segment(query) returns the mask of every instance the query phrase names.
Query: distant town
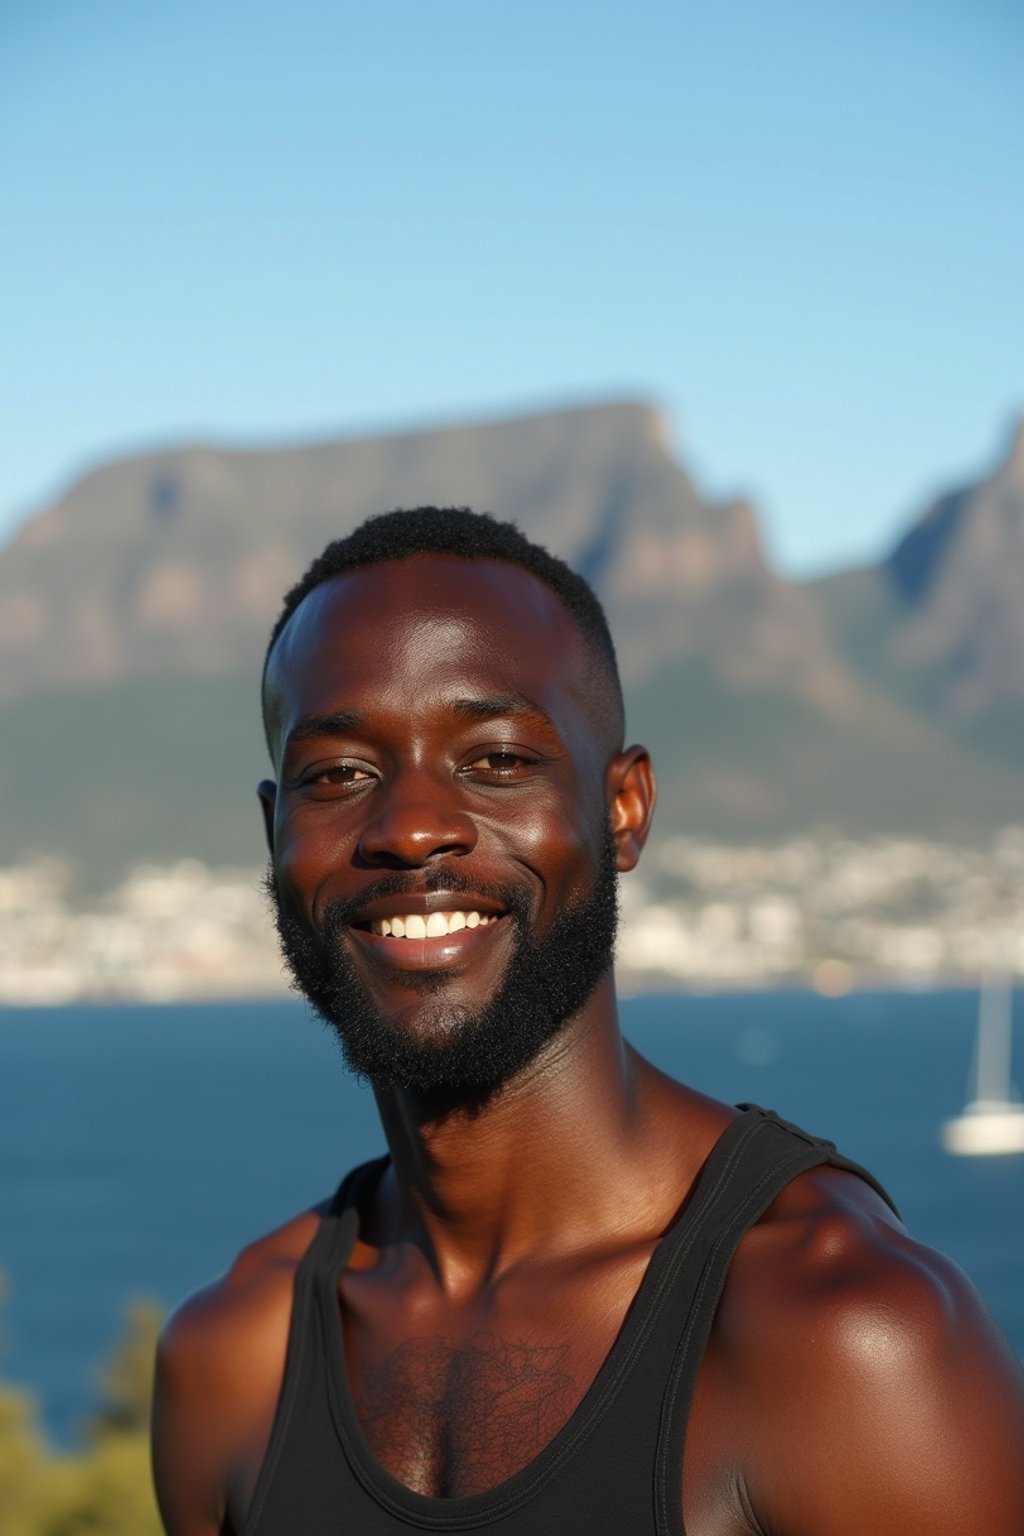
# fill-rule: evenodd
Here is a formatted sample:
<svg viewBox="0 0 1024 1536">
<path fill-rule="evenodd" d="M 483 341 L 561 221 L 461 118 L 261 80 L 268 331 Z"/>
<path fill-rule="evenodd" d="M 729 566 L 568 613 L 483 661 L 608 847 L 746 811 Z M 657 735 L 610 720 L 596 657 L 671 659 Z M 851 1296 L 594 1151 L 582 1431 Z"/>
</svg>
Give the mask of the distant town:
<svg viewBox="0 0 1024 1536">
<path fill-rule="evenodd" d="M 771 845 L 734 846 L 675 836 L 649 852 L 646 872 L 622 881 L 623 925 L 617 949 L 619 975 L 626 987 L 757 987 L 806 983 L 825 993 L 839 993 L 859 985 L 975 984 L 985 971 L 1024 977 L 1024 826 L 1005 828 L 986 849 L 887 837 L 861 842 L 811 835 Z M 39 859 L 0 869 L 0 1004 L 48 1005 L 105 1000 L 165 1001 L 278 996 L 288 993 L 259 870 L 211 868 L 191 857 L 163 867 L 139 867 L 102 899 L 75 900 L 71 870 L 58 859 Z"/>
</svg>

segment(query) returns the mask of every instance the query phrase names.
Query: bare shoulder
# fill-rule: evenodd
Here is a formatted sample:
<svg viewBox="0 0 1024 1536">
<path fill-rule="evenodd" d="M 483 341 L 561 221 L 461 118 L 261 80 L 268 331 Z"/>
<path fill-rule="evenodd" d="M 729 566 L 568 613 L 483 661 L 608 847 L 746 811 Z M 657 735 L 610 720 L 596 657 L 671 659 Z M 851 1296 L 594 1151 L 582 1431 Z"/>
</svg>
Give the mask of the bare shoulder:
<svg viewBox="0 0 1024 1536">
<path fill-rule="evenodd" d="M 747 1495 L 764 1531 L 800 1533 L 925 1533 L 934 1536 L 984 1529 L 988 1536 L 1017 1536 L 1024 1527 L 1024 1373 L 969 1281 L 951 1261 L 914 1240 L 871 1187 L 851 1173 L 821 1168 L 795 1179 L 743 1241 L 730 1274 L 715 1326 L 714 1356 L 739 1416 Z"/>
<path fill-rule="evenodd" d="M 162 1332 L 160 1348 L 163 1357 L 184 1363 L 214 1360 L 226 1366 L 239 1346 L 251 1347 L 250 1335 L 282 1321 L 287 1329 L 295 1273 L 327 1210 L 327 1203 L 304 1211 L 280 1227 L 246 1246 L 223 1275 L 188 1298 L 173 1314 Z"/>
<path fill-rule="evenodd" d="M 186 1300 L 169 1319 L 159 1341 L 153 1422 L 153 1458 L 157 1494 L 167 1530 L 177 1536 L 205 1536 L 233 1529 L 227 1512 L 254 1480 L 270 1434 L 284 1373 L 295 1275 L 328 1207 L 325 1201 L 244 1248 L 225 1274 Z"/>
</svg>

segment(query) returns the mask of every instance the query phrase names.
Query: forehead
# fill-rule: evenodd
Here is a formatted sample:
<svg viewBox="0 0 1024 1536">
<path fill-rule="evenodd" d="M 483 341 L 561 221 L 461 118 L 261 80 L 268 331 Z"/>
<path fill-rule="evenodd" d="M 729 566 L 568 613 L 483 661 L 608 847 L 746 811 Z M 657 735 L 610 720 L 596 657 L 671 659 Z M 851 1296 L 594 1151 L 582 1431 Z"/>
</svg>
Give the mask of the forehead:
<svg viewBox="0 0 1024 1536">
<path fill-rule="evenodd" d="M 355 690 L 364 708 L 377 695 L 382 704 L 400 698 L 404 684 L 410 704 L 447 689 L 484 695 L 519 694 L 549 713 L 589 712 L 593 665 L 588 646 L 576 622 L 556 594 L 530 572 L 502 561 L 423 555 L 356 569 L 323 582 L 303 600 L 281 633 L 268 666 L 267 711 L 271 731 L 289 728 L 289 721 L 308 711 L 345 704 L 344 693 Z"/>
</svg>

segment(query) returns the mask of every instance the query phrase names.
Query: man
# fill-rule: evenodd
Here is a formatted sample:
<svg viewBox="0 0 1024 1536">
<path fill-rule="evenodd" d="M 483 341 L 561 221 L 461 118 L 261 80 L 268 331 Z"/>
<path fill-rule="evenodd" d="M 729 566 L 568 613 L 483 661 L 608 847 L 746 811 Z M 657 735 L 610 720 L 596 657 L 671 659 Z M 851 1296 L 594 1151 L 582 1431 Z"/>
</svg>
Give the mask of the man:
<svg viewBox="0 0 1024 1536">
<path fill-rule="evenodd" d="M 336 1196 L 248 1248 L 222 1280 L 186 1304 L 167 1328 L 160 1354 L 153 1443 L 158 1497 L 171 1536 L 372 1536 L 413 1531 L 688 1536 L 1020 1536 L 1024 1528 L 1024 1378 L 964 1276 L 908 1236 L 879 1188 L 830 1148 L 760 1112 L 721 1105 L 658 1073 L 620 1039 L 611 964 L 617 874 L 635 866 L 648 831 L 655 786 L 645 749 L 622 746 L 622 699 L 604 615 L 584 582 L 509 526 L 462 511 L 417 510 L 379 517 L 327 549 L 289 596 L 268 650 L 263 703 L 277 779 L 261 785 L 279 930 L 296 982 L 339 1034 L 351 1066 L 373 1082 L 390 1155 L 347 1178 Z"/>
</svg>

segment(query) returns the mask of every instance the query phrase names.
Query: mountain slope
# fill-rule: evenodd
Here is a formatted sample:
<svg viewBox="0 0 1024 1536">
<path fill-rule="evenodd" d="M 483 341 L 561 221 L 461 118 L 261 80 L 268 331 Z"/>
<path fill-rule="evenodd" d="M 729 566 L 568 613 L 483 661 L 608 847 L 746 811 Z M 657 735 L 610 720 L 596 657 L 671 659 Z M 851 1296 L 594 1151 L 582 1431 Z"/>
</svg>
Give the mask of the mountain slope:
<svg viewBox="0 0 1024 1536">
<path fill-rule="evenodd" d="M 946 564 L 965 538 L 955 515 L 936 515 L 938 554 L 901 556 L 891 571 L 854 573 L 808 590 L 780 579 L 764 562 L 755 510 L 745 503 L 708 504 L 670 452 L 656 411 L 628 402 L 465 427 L 255 452 L 202 447 L 167 450 L 101 466 L 25 527 L 0 556 L 0 780 L 8 813 L 0 822 L 0 862 L 37 850 L 70 856 L 82 883 L 99 890 L 136 860 L 195 853 L 214 863 L 259 863 L 263 854 L 252 789 L 267 767 L 259 734 L 256 683 L 265 640 L 284 592 L 322 545 L 377 509 L 421 503 L 466 504 L 510 517 L 589 576 L 608 606 L 626 680 L 631 731 L 652 746 L 661 773 L 660 835 L 682 830 L 734 837 L 773 836 L 824 823 L 849 832 L 958 830 L 970 837 L 1019 816 L 1023 784 L 1019 761 L 987 755 L 931 695 L 935 647 L 918 666 L 910 624 L 925 625 Z M 984 584 L 984 541 L 967 541 L 978 583 Z M 928 567 L 910 599 L 906 572 Z"/>
<path fill-rule="evenodd" d="M 108 682 L 118 676 L 185 672 L 217 676 L 258 656 L 284 591 L 323 544 L 375 511 L 408 504 L 466 504 L 518 520 L 530 535 L 546 538 L 598 584 L 619 559 L 623 532 L 631 521 L 651 533 L 684 523 L 698 552 L 721 541 L 708 524 L 710 515 L 664 447 L 658 414 L 645 406 L 619 405 L 447 430 L 257 452 L 188 447 L 104 465 L 72 487 L 62 500 L 29 523 L 0 557 L 0 687 L 6 697 L 52 685 Z M 659 570 L 626 573 L 623 606 L 644 598 L 662 574 Z"/>
<path fill-rule="evenodd" d="M 1010 771 L 1024 772 L 1024 499 L 1024 421 L 1013 432 L 1008 451 L 991 475 L 938 497 L 912 525 L 880 566 L 841 573 L 813 585 L 820 613 L 850 664 L 941 731 L 1002 759 Z"/>
</svg>

